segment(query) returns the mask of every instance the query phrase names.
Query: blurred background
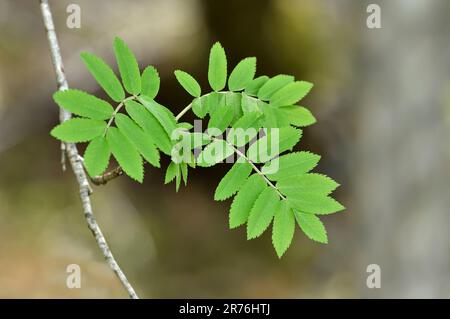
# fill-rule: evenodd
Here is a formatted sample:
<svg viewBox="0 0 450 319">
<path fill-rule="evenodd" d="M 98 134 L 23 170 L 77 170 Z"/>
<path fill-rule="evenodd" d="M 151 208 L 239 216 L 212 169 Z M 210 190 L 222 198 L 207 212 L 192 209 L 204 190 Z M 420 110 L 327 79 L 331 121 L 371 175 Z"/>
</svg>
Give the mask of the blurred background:
<svg viewBox="0 0 450 319">
<path fill-rule="evenodd" d="M 176 82 L 172 71 L 180 67 L 192 74 L 207 88 L 207 62 L 210 45 L 219 40 L 227 50 L 230 67 L 246 56 L 258 56 L 258 74 L 288 73 L 315 84 L 314 90 L 303 102 L 317 117 L 319 123 L 305 129 L 300 148 L 323 155 L 317 171 L 328 174 L 342 184 L 335 196 L 348 208 L 344 212 L 322 218 L 329 233 L 329 245 L 315 244 L 297 230 L 291 247 L 282 259 L 278 259 L 271 245 L 270 232 L 266 232 L 260 239 L 246 242 L 244 229 L 228 230 L 228 210 L 230 202 L 213 202 L 214 189 L 228 168 L 226 164 L 190 171 L 190 183 L 176 194 L 174 184 L 163 185 L 164 171 L 148 166 L 143 187 L 123 176 L 104 187 L 95 187 L 92 199 L 95 213 L 116 258 L 142 298 L 283 298 L 450 297 L 450 141 L 450 1 L 392 0 L 388 1 L 334 0 L 153 0 L 125 1 L 60 0 L 51 2 L 69 86 L 104 96 L 79 59 L 80 51 L 91 51 L 115 66 L 112 46 L 113 36 L 121 36 L 135 52 L 142 69 L 149 64 L 156 66 L 163 81 L 158 100 L 177 114 L 191 99 Z M 106 265 L 82 215 L 77 186 L 72 171 L 61 172 L 59 143 L 49 136 L 49 131 L 58 121 L 58 108 L 51 98 L 56 86 L 38 0 L 0 0 L 0 297 L 127 298 L 118 280 Z M 80 289 L 67 289 L 65 268 L 70 264 L 81 265 L 82 285 Z M 366 8 L 372 1 L 380 5 L 382 29 L 368 29 Z M 66 7 L 73 2 L 81 7 L 81 29 L 68 29 Z M 381 289 L 370 289 L 366 286 L 367 268 L 371 263 L 381 266 Z"/>
</svg>

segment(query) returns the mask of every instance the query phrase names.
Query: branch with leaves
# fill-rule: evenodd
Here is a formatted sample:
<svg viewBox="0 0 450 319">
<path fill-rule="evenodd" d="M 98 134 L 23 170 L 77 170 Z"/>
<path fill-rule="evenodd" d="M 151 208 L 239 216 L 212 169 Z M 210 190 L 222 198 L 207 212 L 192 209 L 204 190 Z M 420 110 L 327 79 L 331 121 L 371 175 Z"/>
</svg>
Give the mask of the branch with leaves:
<svg viewBox="0 0 450 319">
<path fill-rule="evenodd" d="M 272 240 L 277 254 L 280 258 L 290 245 L 294 235 L 296 221 L 307 237 L 324 244 L 328 240 L 325 228 L 318 216 L 334 213 L 343 210 L 343 206 L 330 196 L 339 185 L 327 176 L 310 172 L 318 164 L 320 157 L 309 152 L 291 152 L 302 137 L 302 128 L 317 121 L 307 108 L 296 105 L 311 89 L 313 85 L 305 81 L 296 81 L 293 76 L 285 75 L 255 77 L 256 71 L 256 57 L 244 58 L 228 76 L 226 53 L 218 42 L 212 47 L 209 58 L 208 79 L 212 91 L 202 95 L 201 87 L 191 75 L 179 69 L 174 73 L 181 86 L 193 97 L 193 101 L 176 116 L 166 107 L 155 101 L 160 85 L 159 73 L 150 65 L 141 73 L 135 56 L 123 40 L 117 37 L 114 41 L 114 50 L 119 70 L 121 81 L 101 58 L 89 53 L 82 53 L 81 58 L 92 75 L 116 105 L 85 92 L 73 90 L 54 93 L 54 100 L 62 108 L 79 116 L 55 127 L 51 132 L 54 137 L 65 142 L 76 143 L 89 142 L 84 155 L 84 165 L 91 178 L 101 175 L 107 170 L 111 156 L 115 158 L 124 174 L 141 183 L 144 177 L 144 160 L 159 169 L 160 152 L 169 156 L 173 159 L 166 170 L 165 184 L 175 180 L 177 192 L 183 180 L 186 185 L 189 168 L 213 166 L 234 155 L 238 159 L 220 182 L 213 197 L 220 201 L 234 196 L 230 211 L 229 227 L 234 228 L 246 224 L 248 240 L 260 237 L 273 221 Z M 196 132 L 190 123 L 179 122 L 183 115 L 191 110 L 200 119 L 208 119 L 207 132 Z"/>
<path fill-rule="evenodd" d="M 135 299 L 139 298 L 115 259 L 97 222 L 93 212 L 90 197 L 91 189 L 83 165 L 82 160 L 78 152 L 76 145 L 66 141 L 61 143 L 63 163 L 63 168 L 65 168 L 65 160 L 66 153 L 79 186 L 79 190 L 83 211 L 85 217 L 89 228 L 93 234 L 98 245 L 103 255 L 109 266 L 117 276 L 131 298 Z M 49 4 L 47 0 L 40 0 L 41 11 L 48 39 L 59 92 L 68 92 L 68 85 L 64 71 L 63 63 L 53 21 L 52 15 Z M 60 108 L 60 122 L 66 123 L 71 121 L 72 114 L 69 110 Z"/>
</svg>

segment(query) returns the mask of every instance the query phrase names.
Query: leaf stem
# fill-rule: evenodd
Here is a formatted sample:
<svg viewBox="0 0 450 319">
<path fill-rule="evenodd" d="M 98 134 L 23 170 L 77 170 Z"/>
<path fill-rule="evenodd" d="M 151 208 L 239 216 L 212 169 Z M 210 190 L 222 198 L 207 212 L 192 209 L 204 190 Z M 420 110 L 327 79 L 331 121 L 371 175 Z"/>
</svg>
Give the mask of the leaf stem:
<svg viewBox="0 0 450 319">
<path fill-rule="evenodd" d="M 192 107 L 192 104 L 194 103 L 191 103 L 183 109 L 175 118 L 177 122 L 178 122 L 181 117 L 189 111 Z"/>
<path fill-rule="evenodd" d="M 111 117 L 108 122 L 103 135 L 104 136 L 106 135 L 107 131 L 112 124 L 113 121 L 115 117 L 124 105 L 126 101 L 134 100 L 138 97 L 135 95 L 134 95 L 126 98 L 118 104 L 118 105 L 115 109 Z"/>
</svg>

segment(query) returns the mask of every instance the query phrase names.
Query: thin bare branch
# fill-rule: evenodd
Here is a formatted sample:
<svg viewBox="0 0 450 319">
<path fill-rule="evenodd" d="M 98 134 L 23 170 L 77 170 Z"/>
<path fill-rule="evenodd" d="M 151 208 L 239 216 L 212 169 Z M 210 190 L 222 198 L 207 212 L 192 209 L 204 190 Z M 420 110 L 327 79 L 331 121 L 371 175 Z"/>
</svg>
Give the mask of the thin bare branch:
<svg viewBox="0 0 450 319">
<path fill-rule="evenodd" d="M 75 176 L 79 185 L 79 192 L 82 204 L 83 211 L 89 228 L 93 234 L 100 249 L 109 266 L 117 276 L 131 298 L 138 299 L 138 297 L 130 283 L 116 261 L 95 218 L 93 212 L 90 200 L 90 188 L 84 168 L 75 144 L 71 143 L 64 143 L 62 149 L 66 153 Z M 56 34 L 53 20 L 48 0 L 40 0 L 41 11 L 49 42 L 53 65 L 55 70 L 58 90 L 64 90 L 68 89 L 68 84 L 65 76 L 62 58 Z M 60 122 L 63 122 L 71 118 L 71 113 L 60 108 Z"/>
<path fill-rule="evenodd" d="M 123 171 L 121 167 L 119 166 L 114 169 L 99 176 L 93 177 L 91 178 L 91 182 L 96 185 L 104 185 L 108 183 L 110 181 L 122 175 L 123 175 Z"/>
</svg>

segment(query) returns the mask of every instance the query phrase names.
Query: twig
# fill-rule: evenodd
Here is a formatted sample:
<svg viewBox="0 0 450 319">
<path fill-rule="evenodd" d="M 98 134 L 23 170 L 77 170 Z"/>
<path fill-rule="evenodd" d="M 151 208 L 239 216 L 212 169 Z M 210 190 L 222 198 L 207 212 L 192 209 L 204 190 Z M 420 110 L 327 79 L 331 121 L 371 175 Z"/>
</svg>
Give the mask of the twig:
<svg viewBox="0 0 450 319">
<path fill-rule="evenodd" d="M 93 212 L 89 194 L 89 183 L 76 147 L 74 143 L 64 143 L 64 149 L 67 154 L 70 163 L 79 185 L 79 190 L 83 211 L 89 228 L 92 232 L 101 251 L 109 266 L 115 273 L 131 298 L 138 299 L 137 295 L 121 269 L 115 259 L 95 218 Z M 68 84 L 65 75 L 59 45 L 55 31 L 54 24 L 50 8 L 47 0 L 40 0 L 41 11 L 49 42 L 53 65 L 55 70 L 58 90 L 64 90 L 68 89 Z M 60 122 L 63 122 L 71 118 L 71 113 L 65 110 L 61 109 L 60 116 Z"/>
<path fill-rule="evenodd" d="M 91 179 L 92 183 L 98 186 L 99 185 L 104 185 L 108 183 L 110 181 L 122 175 L 123 175 L 123 171 L 121 167 L 119 166 L 117 167 L 111 171 L 105 173 L 99 176 L 93 177 Z"/>
</svg>

